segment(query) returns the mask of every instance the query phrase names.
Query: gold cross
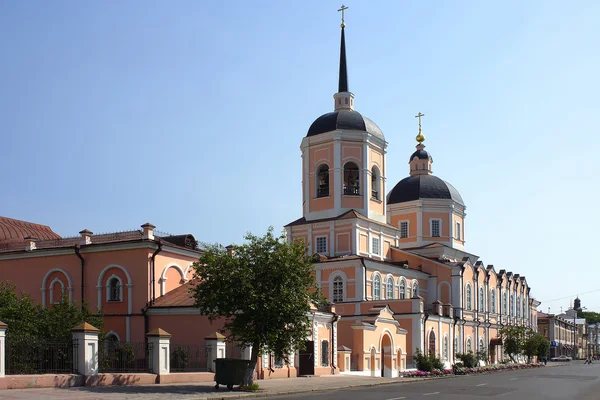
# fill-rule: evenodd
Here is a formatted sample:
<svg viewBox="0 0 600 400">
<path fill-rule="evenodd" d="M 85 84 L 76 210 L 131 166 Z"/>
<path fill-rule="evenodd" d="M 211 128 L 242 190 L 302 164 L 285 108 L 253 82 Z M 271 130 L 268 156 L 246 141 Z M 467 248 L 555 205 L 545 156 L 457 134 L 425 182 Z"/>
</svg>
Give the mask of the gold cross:
<svg viewBox="0 0 600 400">
<path fill-rule="evenodd" d="M 338 9 L 338 13 L 339 12 L 341 11 L 342 15 L 342 22 L 341 26 L 342 28 L 345 27 L 344 20 L 345 22 L 344 17 L 344 11 L 348 9 L 348 7 L 347 7 L 343 5 L 342 5 L 340 9 Z"/>
<path fill-rule="evenodd" d="M 425 115 L 420 112 L 419 112 L 417 116 L 414 117 L 417 118 L 418 118 L 419 132 L 421 132 L 421 117 Z"/>
</svg>

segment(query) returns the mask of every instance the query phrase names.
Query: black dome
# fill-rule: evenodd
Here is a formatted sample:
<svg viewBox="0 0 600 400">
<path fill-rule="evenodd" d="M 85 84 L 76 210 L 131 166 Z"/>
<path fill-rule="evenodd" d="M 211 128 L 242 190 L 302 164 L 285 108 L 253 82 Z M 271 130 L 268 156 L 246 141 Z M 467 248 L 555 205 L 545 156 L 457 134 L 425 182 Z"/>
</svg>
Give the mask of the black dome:
<svg viewBox="0 0 600 400">
<path fill-rule="evenodd" d="M 310 127 L 306 136 L 309 137 L 339 129 L 365 131 L 384 139 L 382 131 L 374 122 L 355 111 L 345 110 L 341 110 L 328 113 L 321 116 L 314 121 Z"/>
<path fill-rule="evenodd" d="M 426 150 L 418 149 L 410 156 L 409 162 L 413 160 L 416 156 L 419 159 L 429 159 L 430 157 Z"/>
<path fill-rule="evenodd" d="M 458 191 L 450 184 L 435 176 L 423 174 L 421 175 L 410 176 L 401 180 L 389 193 L 387 199 L 387 204 L 392 204 L 406 202 L 425 198 L 434 199 L 451 199 L 464 207 L 464 203 Z"/>
</svg>

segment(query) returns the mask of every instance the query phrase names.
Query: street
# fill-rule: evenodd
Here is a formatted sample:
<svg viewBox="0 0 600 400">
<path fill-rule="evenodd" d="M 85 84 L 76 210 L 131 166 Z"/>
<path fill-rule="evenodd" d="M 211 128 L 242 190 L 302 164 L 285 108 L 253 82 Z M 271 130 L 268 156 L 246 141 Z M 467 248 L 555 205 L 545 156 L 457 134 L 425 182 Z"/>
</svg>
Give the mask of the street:
<svg viewBox="0 0 600 400">
<path fill-rule="evenodd" d="M 305 399 L 328 400 L 367 400 L 458 399 L 475 400 L 479 399 L 502 398 L 514 400 L 569 399 L 585 400 L 600 399 L 600 363 L 585 366 L 580 360 L 563 366 L 551 367 L 527 370 L 494 373 L 486 375 L 476 375 L 403 384 L 392 384 L 319 393 L 293 395 L 276 397 L 282 400 L 300 400 Z"/>
</svg>

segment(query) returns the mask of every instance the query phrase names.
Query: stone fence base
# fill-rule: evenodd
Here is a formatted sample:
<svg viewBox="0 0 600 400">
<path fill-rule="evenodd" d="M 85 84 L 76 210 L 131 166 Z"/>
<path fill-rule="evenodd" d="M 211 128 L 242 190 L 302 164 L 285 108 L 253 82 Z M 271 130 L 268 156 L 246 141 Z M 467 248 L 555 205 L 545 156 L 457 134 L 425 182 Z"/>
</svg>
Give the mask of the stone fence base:
<svg viewBox="0 0 600 400">
<path fill-rule="evenodd" d="M 191 373 L 176 373 L 163 375 L 138 373 L 139 374 L 120 374 L 102 373 L 92 376 L 86 376 L 71 374 L 52 374 L 30 375 L 9 375 L 4 377 L 0 377 L 0 390 L 9 389 L 44 388 L 53 387 L 62 388 L 82 386 L 136 385 L 210 382 L 214 381 L 214 373 L 204 372 L 195 372 Z"/>
</svg>

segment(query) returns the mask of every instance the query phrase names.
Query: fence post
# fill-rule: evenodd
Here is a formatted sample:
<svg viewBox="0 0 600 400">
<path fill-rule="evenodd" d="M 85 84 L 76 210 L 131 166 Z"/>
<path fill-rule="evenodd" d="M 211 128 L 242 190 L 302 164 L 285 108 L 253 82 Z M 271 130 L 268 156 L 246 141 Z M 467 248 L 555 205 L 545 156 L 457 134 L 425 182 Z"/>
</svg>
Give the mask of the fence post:
<svg viewBox="0 0 600 400">
<path fill-rule="evenodd" d="M 157 328 L 147 333 L 148 343 L 152 345 L 152 373 L 159 375 L 170 374 L 170 340 L 171 334 L 160 328 Z"/>
<path fill-rule="evenodd" d="M 5 338 L 7 326 L 7 324 L 1 321 L 0 322 L 0 377 L 4 377 L 5 375 Z"/>
<path fill-rule="evenodd" d="M 226 358 L 226 349 L 225 336 L 217 332 L 216 332 L 206 337 L 205 336 L 207 363 L 207 370 L 210 372 L 215 372 L 215 368 L 214 361 L 218 358 Z"/>
<path fill-rule="evenodd" d="M 77 368 L 78 373 L 84 376 L 97 376 L 99 371 L 98 358 L 98 339 L 99 329 L 86 322 L 85 322 L 78 325 L 72 329 L 72 339 L 77 341 L 77 351 L 73 352 L 74 361 L 73 361 Z"/>
</svg>

